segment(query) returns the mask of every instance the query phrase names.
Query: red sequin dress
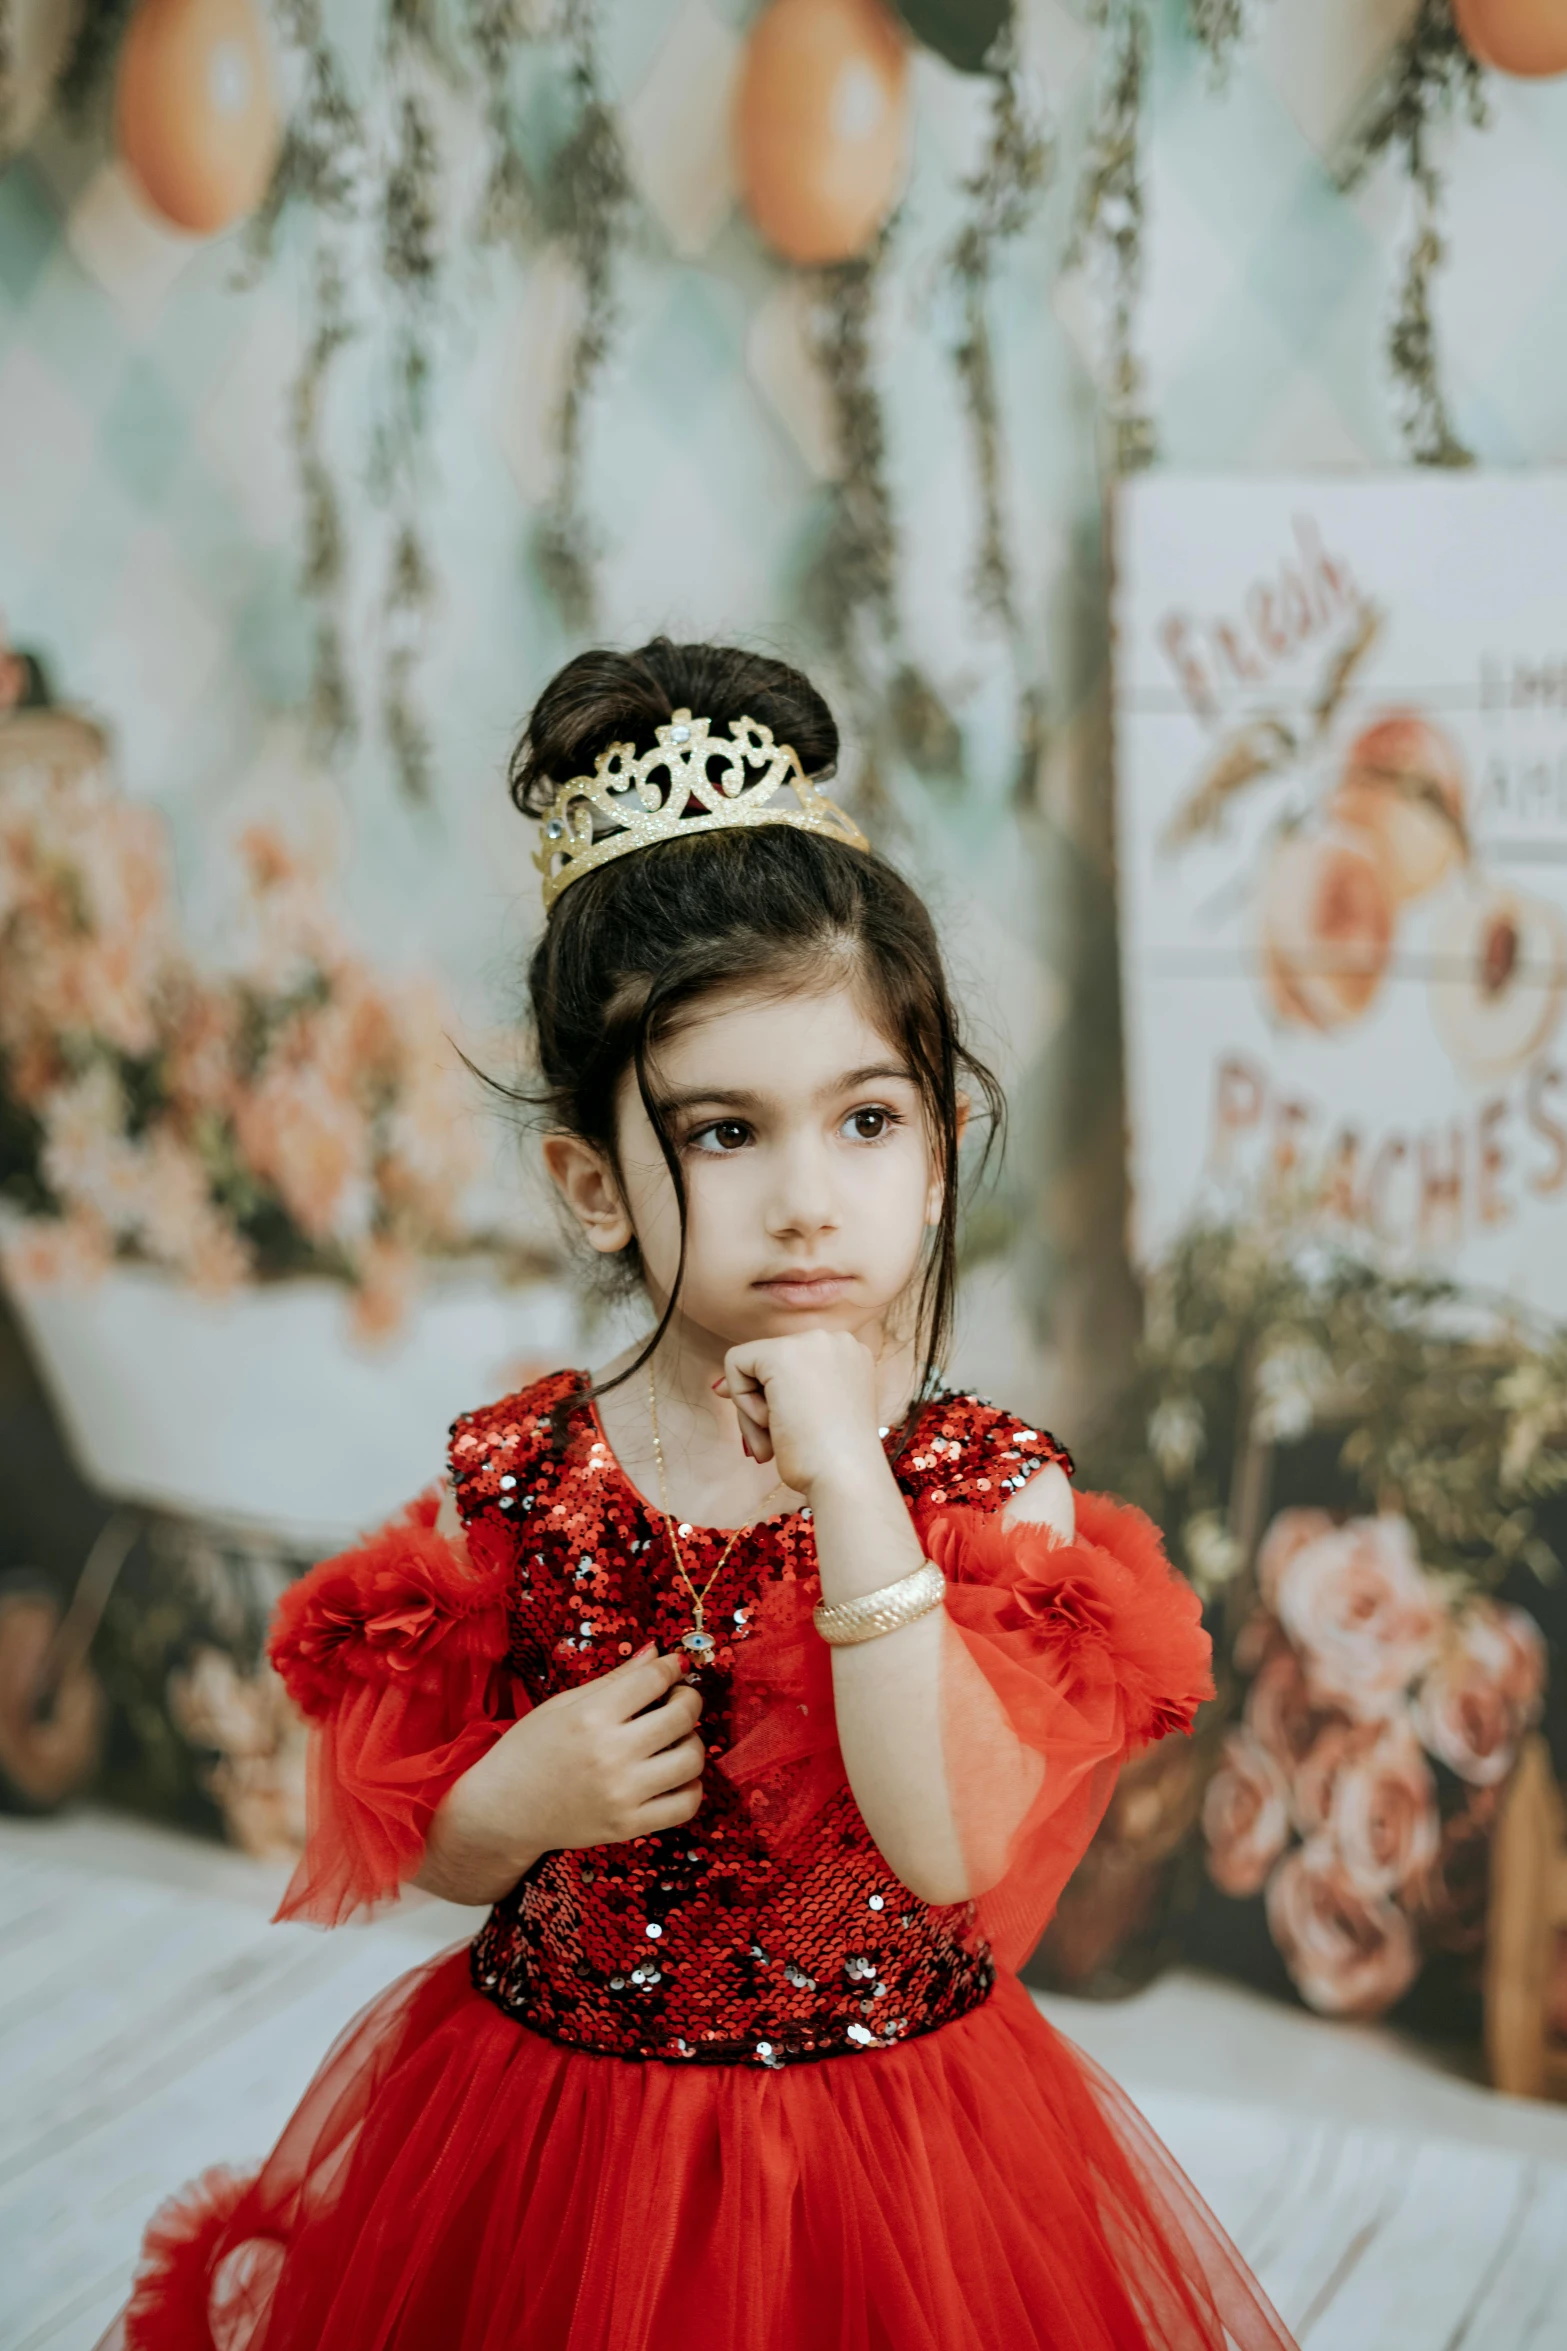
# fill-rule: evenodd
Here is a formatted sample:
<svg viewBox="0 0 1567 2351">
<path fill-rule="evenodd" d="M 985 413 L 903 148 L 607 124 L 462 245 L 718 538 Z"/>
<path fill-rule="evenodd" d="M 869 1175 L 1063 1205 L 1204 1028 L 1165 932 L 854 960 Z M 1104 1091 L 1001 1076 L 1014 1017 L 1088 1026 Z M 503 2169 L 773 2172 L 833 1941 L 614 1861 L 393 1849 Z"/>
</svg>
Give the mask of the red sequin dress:
<svg viewBox="0 0 1567 2351">
<path fill-rule="evenodd" d="M 1183 2351 L 1288 2351 L 1288 2337 L 1200 2201 L 1120 2092 L 1041 2018 L 1014 1976 L 1097 1822 L 1124 1754 L 1189 1722 L 1210 1684 L 1197 1608 L 1139 1513 L 1082 1494 L 1074 1543 L 999 1523 L 1005 1499 L 1062 1450 L 1047 1436 L 965 1396 L 925 1404 L 893 1462 L 926 1549 L 948 1575 L 948 1627 L 993 1694 L 981 1741 L 954 1697 L 941 1729 L 960 1830 L 993 1851 L 997 1788 L 1034 1788 L 991 1891 L 955 1909 L 923 1904 L 890 1873 L 857 1813 L 834 1738 L 829 1654 L 809 1623 L 818 1588 L 808 1514 L 767 1521 L 736 1546 L 705 1602 L 720 1645 L 704 1676 L 705 1801 L 690 1825 L 618 1846 L 546 1855 L 495 1909 L 475 1941 L 395 1983 L 338 2041 L 259 2174 L 213 2173 L 154 2219 L 132 2300 L 106 2341 L 129 2351 Z M 650 1638 L 673 1647 L 690 1623 L 663 1522 L 619 1470 L 597 1417 L 564 1373 L 455 1424 L 450 1461 L 467 1543 L 437 1533 L 433 1498 L 284 1595 L 271 1654 L 313 1727 L 312 1836 L 281 1912 L 334 1922 L 410 1876 L 441 1796 L 527 1706 L 612 1668 Z M 695 1528 L 685 1541 L 699 1586 L 727 1538 Z"/>
</svg>

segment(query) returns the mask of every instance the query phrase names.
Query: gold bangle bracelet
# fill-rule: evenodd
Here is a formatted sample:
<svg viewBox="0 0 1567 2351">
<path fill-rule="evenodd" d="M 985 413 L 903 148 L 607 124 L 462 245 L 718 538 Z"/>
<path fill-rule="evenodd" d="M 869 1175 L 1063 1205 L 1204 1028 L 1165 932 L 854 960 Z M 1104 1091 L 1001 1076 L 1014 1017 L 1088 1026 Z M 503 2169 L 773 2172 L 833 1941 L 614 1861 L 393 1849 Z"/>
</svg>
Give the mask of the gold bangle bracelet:
<svg viewBox="0 0 1567 2351">
<path fill-rule="evenodd" d="M 851 1645 L 874 1639 L 918 1620 L 943 1602 L 946 1581 L 940 1568 L 926 1559 L 916 1568 L 890 1584 L 842 1603 L 817 1605 L 812 1615 L 816 1630 L 829 1645 Z"/>
</svg>

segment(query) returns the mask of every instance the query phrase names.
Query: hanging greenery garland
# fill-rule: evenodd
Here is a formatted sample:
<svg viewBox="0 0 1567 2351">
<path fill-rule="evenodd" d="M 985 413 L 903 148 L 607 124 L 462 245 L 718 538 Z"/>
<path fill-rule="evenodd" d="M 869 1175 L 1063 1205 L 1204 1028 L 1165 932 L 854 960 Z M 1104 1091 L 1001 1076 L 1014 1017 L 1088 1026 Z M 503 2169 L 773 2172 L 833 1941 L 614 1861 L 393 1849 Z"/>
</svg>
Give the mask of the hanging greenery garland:
<svg viewBox="0 0 1567 2351">
<path fill-rule="evenodd" d="M 66 117 L 80 126 L 106 80 L 135 0 L 81 0 L 80 13 L 55 86 L 55 97 Z"/>
<path fill-rule="evenodd" d="M 304 540 L 300 583 L 316 622 L 308 711 L 311 739 L 327 757 L 353 742 L 358 722 L 345 656 L 339 613 L 346 572 L 342 500 L 324 452 L 323 410 L 334 363 L 354 337 L 341 263 L 334 246 L 323 240 L 314 256 L 309 297 L 307 340 L 300 367 L 290 390 L 288 416 L 304 511 Z"/>
<path fill-rule="evenodd" d="M 1144 199 L 1141 149 L 1142 117 L 1150 41 L 1148 0 L 1092 0 L 1091 19 L 1103 27 L 1103 66 L 1064 264 L 1070 271 L 1098 258 L 1109 277 L 1107 347 L 1102 394 L 1109 434 L 1109 463 L 1113 473 L 1124 474 L 1148 465 L 1156 454 L 1156 436 L 1148 410 L 1145 372 L 1136 345 L 1136 317 L 1143 276 Z"/>
<path fill-rule="evenodd" d="M 424 535 L 436 313 L 441 271 L 440 229 L 442 160 L 426 79 L 431 71 L 451 72 L 430 0 L 389 0 L 384 39 L 394 122 L 378 204 L 379 265 L 391 298 L 389 365 L 383 370 L 384 404 L 375 435 L 370 486 L 390 515 L 390 536 L 382 600 L 381 719 L 400 788 L 415 802 L 429 798 L 431 751 L 428 727 L 417 700 L 415 678 L 439 586 Z"/>
<path fill-rule="evenodd" d="M 813 354 L 828 393 L 836 458 L 824 540 L 802 583 L 803 614 L 840 672 L 861 744 L 860 791 L 869 810 L 887 805 L 885 726 L 872 681 L 865 623 L 886 637 L 895 629 L 896 534 L 886 472 L 885 423 L 870 355 L 870 328 L 886 239 L 884 233 L 870 254 L 820 270 L 815 283 Z"/>
<path fill-rule="evenodd" d="M 518 48 L 530 35 L 530 21 L 524 0 L 467 0 L 466 33 L 477 67 L 490 157 L 474 224 L 474 236 L 479 246 L 507 248 L 520 260 L 531 252 L 539 232 L 535 189 L 522 147 L 521 128 L 511 89 L 511 67 Z"/>
<path fill-rule="evenodd" d="M 1454 427 L 1441 377 L 1440 355 L 1432 310 L 1432 291 L 1448 249 L 1439 227 L 1444 182 L 1429 148 L 1434 124 L 1458 116 L 1481 128 L 1488 118 L 1481 68 L 1457 30 L 1450 0 L 1420 0 L 1419 13 L 1395 52 L 1362 123 L 1353 134 L 1337 174 L 1341 188 L 1354 189 L 1389 152 L 1399 155 L 1414 195 L 1414 227 L 1405 253 L 1388 336 L 1387 357 L 1400 400 L 1400 426 L 1410 454 L 1420 464 L 1464 468 L 1475 461 Z"/>
<path fill-rule="evenodd" d="M 860 790 L 869 808 L 887 805 L 888 762 L 899 754 L 924 776 L 958 782 L 963 774 L 960 730 L 939 693 L 905 646 L 898 603 L 899 535 L 887 471 L 885 415 L 873 363 L 872 334 L 877 296 L 890 242 L 890 228 L 867 254 L 817 272 L 814 354 L 829 395 L 837 460 L 825 534 L 802 587 L 803 614 L 841 676 L 861 746 Z"/>
<path fill-rule="evenodd" d="M 0 0 L 0 170 L 9 159 L 16 98 L 16 35 L 11 0 Z"/>
<path fill-rule="evenodd" d="M 421 531 L 423 452 L 428 429 L 433 361 L 427 330 L 439 272 L 434 241 L 439 161 L 429 112 L 411 91 L 402 98 L 399 138 L 382 196 L 383 267 L 401 307 L 392 335 L 392 361 L 387 380 L 387 405 L 377 437 L 374 480 L 394 519 L 383 610 L 386 631 L 382 677 L 382 715 L 401 787 L 414 799 L 425 799 L 430 789 L 428 731 L 413 698 L 413 678 L 424 623 L 435 601 L 436 582 Z"/>
<path fill-rule="evenodd" d="M 1187 0 L 1188 20 L 1193 37 L 1208 53 L 1215 82 L 1220 84 L 1227 75 L 1233 54 L 1248 30 L 1247 0 Z"/>
<path fill-rule="evenodd" d="M 325 407 L 333 369 L 358 332 L 348 306 L 347 238 L 357 213 L 367 148 L 366 129 L 336 51 L 326 38 L 320 0 L 276 0 L 276 18 L 300 68 L 301 96 L 288 123 L 270 189 L 247 228 L 241 285 L 253 283 L 273 259 L 279 223 L 290 205 L 298 205 L 310 222 L 304 351 L 290 392 L 288 412 L 304 514 L 301 585 L 314 619 L 314 640 L 308 710 L 311 740 L 329 758 L 349 748 L 358 733 L 358 717 L 343 643 L 341 608 L 347 573 L 344 501 L 326 453 Z"/>
<path fill-rule="evenodd" d="M 566 245 L 578 274 L 582 294 L 581 317 L 571 347 L 559 418 L 556 486 L 536 535 L 536 560 L 568 628 L 578 633 L 591 628 L 596 607 L 595 569 L 601 551 L 583 499 L 585 430 L 591 395 L 612 347 L 617 318 L 614 265 L 632 203 L 633 191 L 616 116 L 603 88 L 598 52 L 598 0 L 565 0 L 565 21 L 577 123 L 554 162 L 542 190 L 543 226 Z"/>
<path fill-rule="evenodd" d="M 1019 622 L 1004 516 L 1006 462 L 991 329 L 990 296 L 1004 247 L 1017 241 L 1034 219 L 1054 161 L 1051 140 L 1029 106 L 1010 32 L 993 64 L 990 137 L 979 171 L 963 185 L 970 210 L 947 261 L 961 304 L 961 333 L 954 355 L 971 439 L 980 512 L 979 540 L 972 583 L 979 608 L 1014 634 Z"/>
<path fill-rule="evenodd" d="M 1032 794 L 1044 745 L 1045 700 L 1037 653 L 1023 625 L 1007 531 L 1007 454 L 992 335 L 991 300 L 995 276 L 1006 247 L 1016 243 L 1035 219 L 1054 164 L 1053 144 L 1025 89 L 1013 30 L 1009 26 L 991 49 L 991 132 L 979 171 L 963 185 L 970 209 L 947 260 L 960 305 L 960 328 L 954 356 L 972 453 L 980 521 L 970 586 L 980 616 L 999 626 L 1010 644 L 1017 696 L 1017 791 L 1024 800 Z"/>
</svg>

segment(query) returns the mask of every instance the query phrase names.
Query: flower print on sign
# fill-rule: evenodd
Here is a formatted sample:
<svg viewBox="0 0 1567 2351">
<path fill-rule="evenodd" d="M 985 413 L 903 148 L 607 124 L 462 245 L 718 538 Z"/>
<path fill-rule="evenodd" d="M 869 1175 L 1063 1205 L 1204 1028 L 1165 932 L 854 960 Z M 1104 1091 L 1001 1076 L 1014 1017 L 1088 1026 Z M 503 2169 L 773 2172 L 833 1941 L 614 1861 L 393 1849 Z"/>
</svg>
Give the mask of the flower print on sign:
<svg viewBox="0 0 1567 2351">
<path fill-rule="evenodd" d="M 1270 1877 L 1266 1898 L 1267 1924 L 1302 1998 L 1322 2014 L 1369 2017 L 1383 2013 L 1409 1988 L 1419 1970 L 1419 1947 L 1407 1915 L 1386 1897 L 1369 1896 L 1358 1890 L 1331 1836 L 1324 1833 L 1292 1851 Z"/>
<path fill-rule="evenodd" d="M 1279 1763 L 1248 1729 L 1240 1728 L 1226 1734 L 1223 1761 L 1206 1789 L 1202 1821 L 1207 1842 L 1209 1874 L 1222 1892 L 1238 1898 L 1258 1893 L 1290 1837 L 1289 1790 Z"/>
<path fill-rule="evenodd" d="M 1542 1712 L 1546 1665 L 1543 1640 L 1533 1620 L 1521 1610 L 1486 1600 L 1473 1605 L 1451 1630 L 1417 1697 L 1414 1718 L 1426 1748 L 1462 1780 L 1479 1787 L 1493 1786 L 1506 1777 L 1516 1758 L 1519 1742 Z"/>
<path fill-rule="evenodd" d="M 1402 1517 L 1384 1515 L 1349 1521 L 1294 1549 L 1278 1575 L 1276 1604 L 1281 1624 L 1301 1657 L 1312 1694 L 1321 1703 L 1340 1706 L 1358 1720 L 1390 1715 L 1437 1650 L 1442 1618 L 1440 1598 L 1421 1566 L 1411 1528 Z"/>
<path fill-rule="evenodd" d="M 1322 2013 L 1372 2017 L 1402 1998 L 1431 1952 L 1471 1954 L 1483 1947 L 1490 1849 L 1503 1784 L 1543 1706 L 1546 1665 L 1543 1637 L 1527 1613 L 1488 1598 L 1457 1600 L 1424 1569 L 1410 1522 L 1390 1513 L 1338 1523 L 1322 1509 L 1285 1508 L 1266 1529 L 1256 1557 L 1257 1602 L 1239 1630 L 1232 1654 L 1245 1686 L 1241 1725 L 1228 1733 L 1202 1812 L 1208 1878 L 1221 1893 L 1242 1901 L 1262 1894 L 1269 1931 L 1297 1992 Z"/>
<path fill-rule="evenodd" d="M 1441 1838 L 1434 1775 L 1406 1719 L 1375 1725 L 1358 1725 L 1346 1742 L 1333 1780 L 1328 1826 L 1345 1871 L 1356 1890 L 1368 1896 L 1399 1894 L 1435 1862 Z"/>
</svg>

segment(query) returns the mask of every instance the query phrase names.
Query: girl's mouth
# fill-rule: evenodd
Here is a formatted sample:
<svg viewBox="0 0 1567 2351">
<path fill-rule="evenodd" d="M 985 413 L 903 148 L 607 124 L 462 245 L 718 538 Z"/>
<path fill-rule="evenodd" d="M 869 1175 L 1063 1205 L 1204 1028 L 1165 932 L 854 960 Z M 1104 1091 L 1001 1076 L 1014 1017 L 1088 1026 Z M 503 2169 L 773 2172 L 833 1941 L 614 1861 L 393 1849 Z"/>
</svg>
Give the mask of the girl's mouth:
<svg viewBox="0 0 1567 2351">
<path fill-rule="evenodd" d="M 798 1271 L 767 1278 L 753 1285 L 781 1305 L 805 1308 L 818 1307 L 833 1303 L 849 1290 L 855 1277 L 833 1269 L 805 1268 Z"/>
</svg>

